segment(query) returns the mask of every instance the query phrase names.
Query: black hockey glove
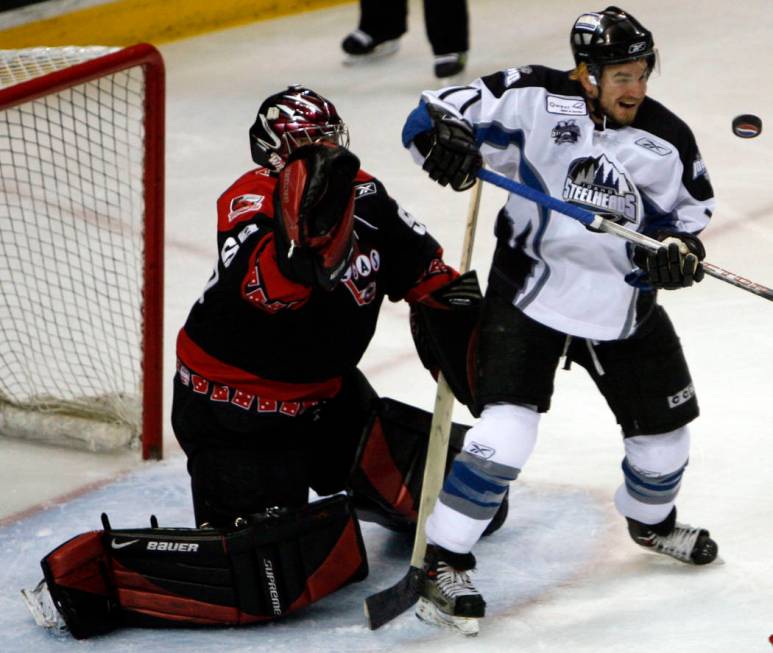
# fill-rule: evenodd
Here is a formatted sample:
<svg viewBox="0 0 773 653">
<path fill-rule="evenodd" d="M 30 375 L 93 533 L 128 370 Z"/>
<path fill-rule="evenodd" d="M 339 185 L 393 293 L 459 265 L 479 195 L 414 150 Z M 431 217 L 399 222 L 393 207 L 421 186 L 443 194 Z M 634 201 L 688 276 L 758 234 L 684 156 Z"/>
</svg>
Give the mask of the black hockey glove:
<svg viewBox="0 0 773 653">
<path fill-rule="evenodd" d="M 471 127 L 462 119 L 456 117 L 429 103 L 427 109 L 433 123 L 433 129 L 426 134 L 424 147 L 417 141 L 417 146 L 426 157 L 422 168 L 443 187 L 449 184 L 455 191 L 464 191 L 473 186 L 476 180 L 476 175 L 482 166 L 482 159 L 475 141 Z"/>
<path fill-rule="evenodd" d="M 696 236 L 686 233 L 662 232 L 654 236 L 663 242 L 663 246 L 656 251 L 651 251 L 637 248 L 634 255 L 634 262 L 647 273 L 648 281 L 656 288 L 671 290 L 690 286 L 694 283 L 700 282 L 704 276 L 704 270 L 700 262 L 705 258 L 705 249 L 702 243 Z"/>
</svg>

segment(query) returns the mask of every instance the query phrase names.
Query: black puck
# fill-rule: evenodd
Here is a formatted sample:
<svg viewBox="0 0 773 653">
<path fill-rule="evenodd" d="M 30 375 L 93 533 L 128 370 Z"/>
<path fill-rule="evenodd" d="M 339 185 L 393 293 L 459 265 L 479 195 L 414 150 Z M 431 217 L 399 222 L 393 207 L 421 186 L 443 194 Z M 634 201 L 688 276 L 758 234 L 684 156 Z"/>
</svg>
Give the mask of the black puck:
<svg viewBox="0 0 773 653">
<path fill-rule="evenodd" d="M 738 137 L 747 139 L 756 137 L 762 132 L 762 121 L 758 116 L 751 114 L 744 114 L 735 117 L 732 122 L 732 131 Z"/>
</svg>

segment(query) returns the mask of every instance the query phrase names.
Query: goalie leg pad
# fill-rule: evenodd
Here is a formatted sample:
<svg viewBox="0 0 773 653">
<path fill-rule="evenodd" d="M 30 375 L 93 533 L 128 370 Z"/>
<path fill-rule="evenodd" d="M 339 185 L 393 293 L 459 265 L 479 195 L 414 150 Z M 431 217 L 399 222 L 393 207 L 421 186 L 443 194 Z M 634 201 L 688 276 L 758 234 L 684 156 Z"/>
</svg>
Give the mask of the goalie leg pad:
<svg viewBox="0 0 773 653">
<path fill-rule="evenodd" d="M 410 532 L 414 530 L 417 518 L 432 416 L 429 412 L 389 398 L 382 398 L 375 405 L 358 450 L 349 483 L 349 487 L 360 519 L 376 522 L 392 530 Z M 446 472 L 450 467 L 454 456 L 461 451 L 465 434 L 470 427 L 454 423 L 451 428 L 446 467 Z"/>
<path fill-rule="evenodd" d="M 361 534 L 347 497 L 335 496 L 296 510 L 250 517 L 242 529 L 230 532 L 213 529 L 159 528 L 131 530 L 111 530 L 83 534 L 63 544 L 43 559 L 42 565 L 51 595 L 73 636 L 80 639 L 107 632 L 121 625 L 158 626 L 181 625 L 236 625 L 276 619 L 311 604 L 343 586 L 366 577 L 368 568 Z"/>
<path fill-rule="evenodd" d="M 102 532 L 93 531 L 78 535 L 61 545 L 42 560 L 41 565 L 51 599 L 64 620 L 70 633 L 78 640 L 109 632 L 117 627 L 121 621 L 120 609 L 108 575 L 110 555 L 103 545 Z"/>
</svg>

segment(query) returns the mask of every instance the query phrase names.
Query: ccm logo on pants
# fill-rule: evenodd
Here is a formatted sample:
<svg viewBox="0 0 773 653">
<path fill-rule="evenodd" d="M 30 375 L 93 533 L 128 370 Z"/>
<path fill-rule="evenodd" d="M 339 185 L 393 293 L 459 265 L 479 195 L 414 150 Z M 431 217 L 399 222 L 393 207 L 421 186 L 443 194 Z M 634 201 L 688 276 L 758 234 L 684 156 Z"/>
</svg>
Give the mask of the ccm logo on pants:
<svg viewBox="0 0 773 653">
<path fill-rule="evenodd" d="M 675 408 L 685 403 L 695 396 L 695 390 L 692 383 L 685 387 L 684 389 L 673 395 L 668 397 L 667 401 L 670 408 Z"/>
</svg>

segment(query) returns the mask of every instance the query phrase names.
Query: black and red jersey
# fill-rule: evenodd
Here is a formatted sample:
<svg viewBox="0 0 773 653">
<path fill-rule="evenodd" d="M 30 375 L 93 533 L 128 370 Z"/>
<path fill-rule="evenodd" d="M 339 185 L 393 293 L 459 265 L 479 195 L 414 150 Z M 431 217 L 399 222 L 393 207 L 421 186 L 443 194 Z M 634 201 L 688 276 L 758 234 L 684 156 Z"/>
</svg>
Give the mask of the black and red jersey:
<svg viewBox="0 0 773 653">
<path fill-rule="evenodd" d="M 357 365 L 372 338 L 383 299 L 414 301 L 454 278 L 457 273 L 442 261 L 442 249 L 420 224 L 388 195 L 380 181 L 361 170 L 354 181 L 355 203 L 355 246 L 353 258 L 341 282 L 330 292 L 289 281 L 278 270 L 273 217 L 274 213 L 273 192 L 278 179 L 262 167 L 243 174 L 218 200 L 218 263 L 200 299 L 195 303 L 178 337 L 177 352 L 181 372 L 198 392 L 226 397 L 232 389 L 244 405 L 255 397 L 267 407 L 276 402 L 300 402 L 331 398 L 339 391 L 342 376 Z"/>
</svg>

